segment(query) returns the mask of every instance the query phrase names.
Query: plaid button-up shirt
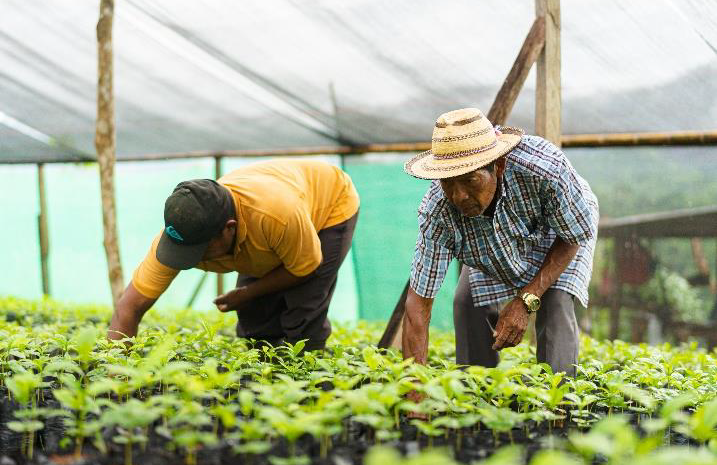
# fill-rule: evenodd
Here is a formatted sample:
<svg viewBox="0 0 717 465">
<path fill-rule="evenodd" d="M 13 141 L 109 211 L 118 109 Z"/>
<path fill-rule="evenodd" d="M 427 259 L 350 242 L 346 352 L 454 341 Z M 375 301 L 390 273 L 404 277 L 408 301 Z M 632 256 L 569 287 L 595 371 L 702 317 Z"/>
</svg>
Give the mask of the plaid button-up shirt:
<svg viewBox="0 0 717 465">
<path fill-rule="evenodd" d="M 577 297 L 585 307 L 588 302 L 588 285 L 591 275 L 594 250 L 597 237 L 598 203 L 587 182 L 579 176 L 561 150 L 541 137 L 525 135 L 516 147 L 506 155 L 506 166 L 493 216 L 465 217 L 447 201 L 439 181 L 434 181 L 424 196 L 418 211 L 419 231 L 412 267 L 410 285 L 417 294 L 430 298 L 435 297 L 444 280 L 450 262 L 455 258 L 470 268 L 470 283 L 473 300 L 478 305 L 485 305 L 512 298 L 533 279 L 543 264 L 546 254 L 557 236 L 569 243 L 580 245 L 576 256 L 551 287 L 563 290 Z"/>
</svg>

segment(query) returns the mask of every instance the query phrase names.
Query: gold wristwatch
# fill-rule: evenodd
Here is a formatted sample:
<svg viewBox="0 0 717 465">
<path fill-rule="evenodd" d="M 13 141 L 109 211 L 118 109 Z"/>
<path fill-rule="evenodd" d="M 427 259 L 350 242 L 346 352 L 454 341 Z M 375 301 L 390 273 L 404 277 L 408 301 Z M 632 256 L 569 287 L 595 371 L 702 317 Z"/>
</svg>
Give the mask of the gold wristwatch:
<svg viewBox="0 0 717 465">
<path fill-rule="evenodd" d="M 525 292 L 520 295 L 520 297 L 526 305 L 528 314 L 536 313 L 540 307 L 540 298 L 534 294 L 527 292 Z"/>
</svg>

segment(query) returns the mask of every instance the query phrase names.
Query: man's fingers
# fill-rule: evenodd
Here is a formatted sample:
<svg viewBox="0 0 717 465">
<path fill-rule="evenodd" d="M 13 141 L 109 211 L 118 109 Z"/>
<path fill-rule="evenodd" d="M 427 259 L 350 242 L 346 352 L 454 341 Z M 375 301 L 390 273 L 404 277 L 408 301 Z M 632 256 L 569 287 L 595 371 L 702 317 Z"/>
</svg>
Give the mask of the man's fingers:
<svg viewBox="0 0 717 465">
<path fill-rule="evenodd" d="M 509 335 L 509 331 L 508 328 L 502 329 L 504 330 L 498 330 L 496 327 L 496 331 L 498 331 L 498 336 L 497 334 L 496 340 L 493 346 L 494 351 L 495 350 L 499 350 L 504 347 L 504 345 Z"/>
<path fill-rule="evenodd" d="M 513 327 L 507 336 L 503 347 L 506 348 L 515 346 L 514 342 L 516 335 L 516 331 Z"/>
<path fill-rule="evenodd" d="M 503 319 L 499 317 L 497 322 L 495 326 L 494 335 L 497 338 L 498 335 L 500 335 L 505 325 Z"/>
<path fill-rule="evenodd" d="M 516 331 L 512 333 L 511 333 L 510 337 L 508 340 L 510 344 L 509 348 L 510 347 L 514 347 L 520 344 L 520 331 Z"/>
<path fill-rule="evenodd" d="M 428 420 L 428 415 L 424 413 L 409 411 L 406 416 L 408 417 L 406 418 L 413 419 Z"/>
<path fill-rule="evenodd" d="M 516 346 L 520 344 L 525 333 L 524 329 L 523 331 L 518 330 L 515 335 L 514 338 L 513 342 L 513 346 Z"/>
</svg>

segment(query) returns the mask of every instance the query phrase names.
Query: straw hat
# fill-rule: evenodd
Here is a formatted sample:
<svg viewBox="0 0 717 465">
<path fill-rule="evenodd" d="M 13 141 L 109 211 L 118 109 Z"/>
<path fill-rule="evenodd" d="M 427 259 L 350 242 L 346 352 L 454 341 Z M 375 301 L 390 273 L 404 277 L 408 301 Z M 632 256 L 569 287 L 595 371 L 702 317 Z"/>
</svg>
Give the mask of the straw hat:
<svg viewBox="0 0 717 465">
<path fill-rule="evenodd" d="M 523 134 L 521 129 L 506 127 L 501 128 L 502 135 L 497 136 L 492 125 L 479 109 L 467 108 L 442 114 L 437 120 L 433 132 L 432 149 L 415 156 L 404 165 L 404 169 L 409 175 L 422 179 L 443 179 L 457 176 L 470 172 L 487 165 L 512 150 L 520 141 Z"/>
</svg>

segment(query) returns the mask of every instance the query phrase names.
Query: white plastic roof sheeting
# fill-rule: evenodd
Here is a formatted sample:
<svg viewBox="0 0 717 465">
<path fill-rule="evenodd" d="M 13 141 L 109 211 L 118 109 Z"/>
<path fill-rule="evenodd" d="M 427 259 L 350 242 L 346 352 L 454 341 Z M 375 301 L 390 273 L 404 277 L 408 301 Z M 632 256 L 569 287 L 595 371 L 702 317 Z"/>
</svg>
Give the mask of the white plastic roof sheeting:
<svg viewBox="0 0 717 465">
<path fill-rule="evenodd" d="M 420 0 L 263 0 L 259 1 L 199 0 L 116 0 L 114 31 L 117 147 L 118 157 L 148 153 L 429 140 L 434 119 L 444 111 L 473 105 L 487 112 L 535 17 L 534 0 L 458 0 L 447 2 Z M 563 0 L 562 5 L 562 84 L 564 133 L 620 132 L 717 128 L 717 0 Z M 0 6 L 0 161 L 72 160 L 93 152 L 97 64 L 95 30 L 99 9 L 99 0 L 4 0 Z M 534 73 L 528 80 L 508 122 L 532 131 L 535 81 Z"/>
</svg>

